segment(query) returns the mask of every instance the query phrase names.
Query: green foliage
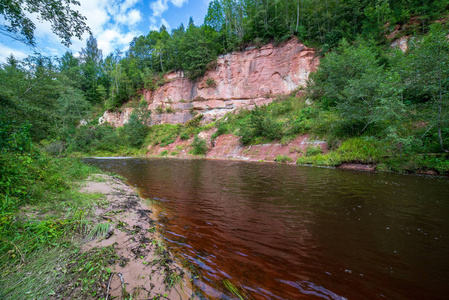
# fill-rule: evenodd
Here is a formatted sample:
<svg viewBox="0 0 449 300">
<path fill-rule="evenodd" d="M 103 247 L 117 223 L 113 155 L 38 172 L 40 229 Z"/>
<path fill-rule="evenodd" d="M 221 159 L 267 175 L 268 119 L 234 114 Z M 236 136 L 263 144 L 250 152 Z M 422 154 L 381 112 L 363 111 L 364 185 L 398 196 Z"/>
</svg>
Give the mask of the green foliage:
<svg viewBox="0 0 449 300">
<path fill-rule="evenodd" d="M 417 41 L 411 48 L 405 59 L 409 66 L 403 73 L 405 83 L 407 87 L 412 87 L 421 91 L 421 93 L 430 95 L 430 99 L 433 109 L 427 117 L 430 126 L 436 126 L 438 133 L 438 137 L 441 151 L 445 151 L 443 128 L 449 127 L 449 42 L 447 36 L 449 33 L 449 29 L 445 29 L 442 25 L 437 23 L 432 25 L 428 34 Z"/>
<path fill-rule="evenodd" d="M 441 174 L 449 175 L 449 157 L 444 155 L 440 156 L 420 155 L 407 155 L 405 156 L 393 156 L 385 159 L 379 168 L 398 172 L 415 172 L 431 170 Z"/>
<path fill-rule="evenodd" d="M 251 298 L 249 294 L 240 286 L 240 288 L 234 285 L 233 283 L 226 279 L 224 279 L 223 282 L 224 285 L 227 290 L 237 297 L 242 300 L 249 299 Z"/>
<path fill-rule="evenodd" d="M 198 155 L 202 155 L 202 156 L 206 155 L 208 150 L 207 143 L 204 139 L 202 139 L 197 136 L 195 136 L 193 141 L 191 145 L 192 149 L 190 152 L 191 154 Z"/>
<path fill-rule="evenodd" d="M 98 151 L 117 152 L 120 147 L 124 145 L 124 140 L 120 138 L 119 132 L 109 125 L 104 124 L 92 127 L 83 126 L 77 129 L 72 137 L 68 138 L 68 147 L 67 152 L 71 153 L 75 152 L 92 153 Z"/>
<path fill-rule="evenodd" d="M 110 245 L 110 246 L 99 248 L 94 248 L 86 252 L 77 254 L 68 264 L 67 275 L 64 279 L 61 288 L 62 289 L 57 292 L 65 297 L 80 299 L 94 297 L 97 295 L 98 291 L 97 287 L 99 283 L 107 283 L 111 275 L 111 269 L 107 267 L 119 257 L 115 253 L 115 245 Z M 76 288 L 69 288 L 70 284 Z"/>
<path fill-rule="evenodd" d="M 307 157 L 312 156 L 323 153 L 322 152 L 322 150 L 320 146 L 313 146 L 309 145 L 306 149 L 305 154 L 303 154 Z"/>
<path fill-rule="evenodd" d="M 217 128 L 217 132 L 213 134 L 212 139 L 224 134 L 232 133 L 241 136 L 241 143 L 245 145 L 250 144 L 266 142 L 270 142 L 274 140 L 279 140 L 283 143 L 286 144 L 298 134 L 310 132 L 318 112 L 316 108 L 307 106 L 303 98 L 285 97 L 279 99 L 271 104 L 266 106 L 256 107 L 253 111 L 241 110 L 236 114 L 229 114 L 224 118 L 216 122 L 215 127 Z"/>
<path fill-rule="evenodd" d="M 173 108 L 171 107 L 173 106 L 167 106 L 165 110 L 166 113 L 174 113 L 175 112 Z"/>
<path fill-rule="evenodd" d="M 6 21 L 0 25 L 0 33 L 31 46 L 35 46 L 34 31 L 36 27 L 30 17 L 30 13 L 37 13 L 40 21 L 48 21 L 51 25 L 52 31 L 62 39 L 62 43 L 68 48 L 71 44 L 71 38 L 76 37 L 80 39 L 85 32 L 91 32 L 85 22 L 86 18 L 79 14 L 79 12 L 73 9 L 73 5 L 80 5 L 78 1 L 68 0 L 59 1 L 55 0 L 50 0 L 44 3 L 38 1 L 26 0 L 18 3 L 12 1 L 4 2 L 0 8 L 0 13 Z"/>
<path fill-rule="evenodd" d="M 150 130 L 145 141 L 146 144 L 157 145 L 161 145 L 161 147 L 165 147 L 165 146 L 174 142 L 180 131 L 182 125 L 163 124 L 161 125 L 154 125 L 150 127 Z"/>
<path fill-rule="evenodd" d="M 216 83 L 214 79 L 212 78 L 207 78 L 206 81 L 206 85 L 209 87 L 215 87 L 216 85 Z"/>
<path fill-rule="evenodd" d="M 277 162 L 282 163 L 286 163 L 294 161 L 291 159 L 293 158 L 291 158 L 286 155 L 278 155 L 275 160 Z"/>
<path fill-rule="evenodd" d="M 317 147 L 311 147 L 307 148 L 305 155 L 298 158 L 297 163 L 301 164 L 326 165 L 331 166 L 337 166 L 344 162 L 359 163 L 376 163 L 381 161 L 382 157 L 388 150 L 384 148 L 382 142 L 373 138 L 352 138 L 343 142 L 339 148 L 326 154 L 322 154 L 321 148 Z"/>
<path fill-rule="evenodd" d="M 394 77 L 387 74 L 377 57 L 376 49 L 362 42 L 352 46 L 344 40 L 336 51 L 329 53 L 321 63 L 318 71 L 312 77 L 310 91 L 317 101 L 320 101 L 325 108 L 330 108 L 338 113 L 340 130 L 345 131 L 354 136 L 362 134 L 370 127 L 380 126 L 397 118 L 402 108 L 402 103 L 397 90 L 392 89 Z"/>
<path fill-rule="evenodd" d="M 80 232 L 86 223 L 83 214 L 77 213 L 71 214 L 67 209 L 65 218 L 53 216 L 49 214 L 41 218 L 34 218 L 31 214 L 26 218 L 18 217 L 19 209 L 25 204 L 30 204 L 44 206 L 48 205 L 48 209 L 55 211 L 65 201 L 72 201 L 67 205 L 75 208 L 81 199 L 72 189 L 72 181 L 81 179 L 92 173 L 93 169 L 74 159 L 57 159 L 49 157 L 32 148 L 29 153 L 10 149 L 6 151 L 2 151 L 0 155 L 0 167 L 1 171 L 0 184 L 0 238 L 2 242 L 0 246 L 0 265 L 5 272 L 15 264 L 25 261 L 26 257 L 37 249 L 50 245 L 68 233 Z"/>
<path fill-rule="evenodd" d="M 101 238 L 105 237 L 108 232 L 110 225 L 109 223 L 99 223 L 91 227 L 88 229 L 89 232 L 87 236 L 86 235 L 86 240 L 93 240 L 97 238 Z"/>
<path fill-rule="evenodd" d="M 240 141 L 243 145 L 247 145 L 258 140 L 263 140 L 270 141 L 282 138 L 283 129 L 281 123 L 277 122 L 271 115 L 267 113 L 267 109 L 264 107 L 260 108 L 256 106 L 255 109 L 250 112 L 248 117 L 244 120 L 239 132 L 241 137 Z"/>
<path fill-rule="evenodd" d="M 184 140 L 188 140 L 190 137 L 190 135 L 185 132 L 182 132 L 180 135 L 180 139 L 186 141 Z"/>
<path fill-rule="evenodd" d="M 144 142 L 146 136 L 149 131 L 149 125 L 151 121 L 151 112 L 143 108 L 136 108 L 132 113 L 129 119 L 128 123 L 125 124 L 123 128 L 126 138 L 128 145 L 135 148 L 140 148 Z"/>
</svg>

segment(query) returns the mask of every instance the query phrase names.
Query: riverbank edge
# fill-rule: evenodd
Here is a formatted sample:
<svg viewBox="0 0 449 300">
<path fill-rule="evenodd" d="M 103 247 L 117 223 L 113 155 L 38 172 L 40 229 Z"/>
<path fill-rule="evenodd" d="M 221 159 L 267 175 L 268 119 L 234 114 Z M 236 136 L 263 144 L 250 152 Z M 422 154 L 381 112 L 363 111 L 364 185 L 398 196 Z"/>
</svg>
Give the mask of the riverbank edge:
<svg viewBox="0 0 449 300">
<path fill-rule="evenodd" d="M 194 138 L 184 140 L 178 137 L 171 143 L 167 145 L 151 145 L 147 147 L 146 157 L 173 157 L 190 159 L 200 157 L 208 159 L 245 161 L 250 162 L 271 162 L 343 169 L 362 171 L 390 171 L 398 173 L 429 175 L 449 175 L 447 167 L 437 166 L 435 162 L 427 159 L 426 155 L 421 154 L 407 155 L 388 155 L 377 150 L 374 145 L 370 145 L 365 141 L 358 141 L 342 151 L 340 149 L 330 150 L 327 142 L 323 140 L 318 140 L 309 134 L 298 135 L 287 143 L 282 143 L 278 141 L 263 144 L 247 145 L 241 145 L 240 137 L 232 134 L 224 134 L 213 139 L 216 129 L 201 131 L 198 136 L 202 138 L 206 144 L 203 155 L 197 155 L 191 154 L 196 152 Z M 440 155 L 442 159 L 449 159 L 447 152 Z M 432 154 L 431 158 L 437 157 Z"/>
<path fill-rule="evenodd" d="M 39 225 L 44 224 L 58 230 L 55 226 L 68 226 L 66 233 L 28 253 L 13 243 L 15 251 L 9 251 L 7 255 L 20 257 L 17 262 L 7 267 L 7 277 L 0 277 L 0 298 L 22 299 L 25 294 L 27 298 L 71 299 L 193 299 L 192 275 L 172 254 L 170 250 L 163 241 L 162 233 L 156 227 L 157 209 L 149 199 L 142 198 L 135 189 L 119 176 L 106 174 L 94 168 L 86 179 L 69 181 L 71 192 L 66 197 L 63 203 L 51 202 L 47 205 L 27 204 L 17 212 L 16 219 Z M 72 214 L 76 214 L 75 223 Z M 74 206 L 67 206 L 72 201 Z"/>
<path fill-rule="evenodd" d="M 238 158 L 227 158 L 223 157 L 219 158 L 210 158 L 203 156 L 191 155 L 184 157 L 179 156 L 157 155 L 135 156 L 120 157 L 110 155 L 112 156 L 93 157 L 95 156 L 87 156 L 84 158 L 95 159 L 168 159 L 191 160 L 200 160 L 223 161 L 233 161 L 251 163 L 281 164 L 294 166 L 318 168 L 335 169 L 360 172 L 379 172 L 394 173 L 406 175 L 434 176 L 445 177 L 449 177 L 449 174 L 440 174 L 433 170 L 429 169 L 420 170 L 413 172 L 399 171 L 395 171 L 383 168 L 378 168 L 379 164 L 368 164 L 348 162 L 344 162 L 337 166 L 327 165 L 323 165 L 303 164 L 295 162 L 260 161 Z"/>
<path fill-rule="evenodd" d="M 114 246 L 115 254 L 119 256 L 118 262 L 109 267 L 112 271 L 108 286 L 106 296 L 115 299 L 126 299 L 130 296 L 134 299 L 158 299 L 163 298 L 184 300 L 189 299 L 193 296 L 190 273 L 177 260 L 172 254 L 163 241 L 162 233 L 157 228 L 158 208 L 148 199 L 141 197 L 138 191 L 119 176 L 101 173 L 95 174 L 83 182 L 82 193 L 100 193 L 108 199 L 109 207 L 102 209 L 95 209 L 96 216 L 112 224 L 105 238 L 97 239 L 83 244 L 80 251 L 84 252 L 97 247 L 101 248 Z M 100 181 L 91 180 L 96 177 L 100 177 Z"/>
</svg>

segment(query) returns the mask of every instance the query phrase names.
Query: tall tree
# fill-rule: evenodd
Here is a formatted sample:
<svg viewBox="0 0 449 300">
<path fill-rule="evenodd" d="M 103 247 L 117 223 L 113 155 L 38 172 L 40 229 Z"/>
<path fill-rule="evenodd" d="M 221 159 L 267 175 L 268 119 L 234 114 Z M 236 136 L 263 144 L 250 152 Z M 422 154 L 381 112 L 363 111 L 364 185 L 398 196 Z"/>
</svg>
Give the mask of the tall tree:
<svg viewBox="0 0 449 300">
<path fill-rule="evenodd" d="M 449 104 L 449 42 L 447 37 L 449 31 L 440 24 L 435 24 L 431 26 L 430 33 L 419 40 L 410 51 L 409 60 L 412 65 L 410 69 L 413 72 L 409 78 L 414 84 L 424 91 L 429 92 L 432 96 L 432 101 L 435 108 L 435 113 L 430 121 L 431 127 L 436 126 L 441 150 L 445 151 L 442 129 L 449 126 L 449 120 L 447 111 Z"/>
<path fill-rule="evenodd" d="M 83 76 L 82 89 L 85 95 L 86 99 L 92 103 L 98 103 L 102 100 L 97 90 L 99 78 L 101 74 L 100 64 L 102 60 L 102 50 L 99 50 L 97 40 L 91 35 L 86 42 L 86 48 L 83 48 L 80 53 L 80 58 L 82 63 L 81 68 Z"/>
</svg>

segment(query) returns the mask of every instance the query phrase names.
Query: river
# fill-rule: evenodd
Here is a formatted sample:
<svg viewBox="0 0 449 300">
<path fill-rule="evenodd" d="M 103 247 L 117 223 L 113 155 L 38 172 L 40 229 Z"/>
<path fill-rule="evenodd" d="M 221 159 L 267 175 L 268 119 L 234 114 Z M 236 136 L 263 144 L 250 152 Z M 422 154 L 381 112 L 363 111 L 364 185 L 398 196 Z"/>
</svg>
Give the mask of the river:
<svg viewBox="0 0 449 300">
<path fill-rule="evenodd" d="M 194 283 L 206 298 L 219 299 L 235 298 L 223 282 L 230 283 L 254 299 L 449 299 L 449 178 L 387 173 L 374 173 L 276 164 L 227 161 L 165 159 L 89 159 L 85 160 L 107 171 L 123 175 L 131 186 L 137 187 L 143 197 L 155 199 L 164 210 L 161 217 L 165 239 L 176 255 L 193 266 L 199 273 Z"/>
</svg>

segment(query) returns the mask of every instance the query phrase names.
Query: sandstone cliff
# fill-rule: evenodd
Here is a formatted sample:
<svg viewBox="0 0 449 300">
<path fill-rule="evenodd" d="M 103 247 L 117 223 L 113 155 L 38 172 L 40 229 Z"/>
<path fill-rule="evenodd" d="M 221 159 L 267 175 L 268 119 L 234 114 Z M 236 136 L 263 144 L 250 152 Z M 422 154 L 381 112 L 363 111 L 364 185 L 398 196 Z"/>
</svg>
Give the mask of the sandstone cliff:
<svg viewBox="0 0 449 300">
<path fill-rule="evenodd" d="M 144 97 L 148 104 L 148 109 L 152 110 L 152 124 L 161 124 L 168 123 L 173 124 L 184 123 L 193 118 L 195 114 L 200 113 L 204 115 L 204 121 L 209 122 L 223 116 L 228 112 L 241 108 L 248 108 L 272 102 L 276 95 L 290 93 L 298 88 L 306 85 L 309 74 L 315 70 L 319 62 L 314 49 L 308 48 L 294 39 L 293 39 L 280 46 L 276 47 L 270 44 L 260 48 L 249 48 L 243 52 L 236 52 L 220 56 L 217 60 L 214 68 L 208 71 L 203 78 L 195 82 L 191 81 L 180 72 L 167 74 L 165 77 L 166 83 L 155 91 L 144 91 Z M 115 126 L 123 126 L 128 120 L 131 110 L 127 109 L 122 112 L 106 112 L 99 122 L 107 122 Z"/>
</svg>

